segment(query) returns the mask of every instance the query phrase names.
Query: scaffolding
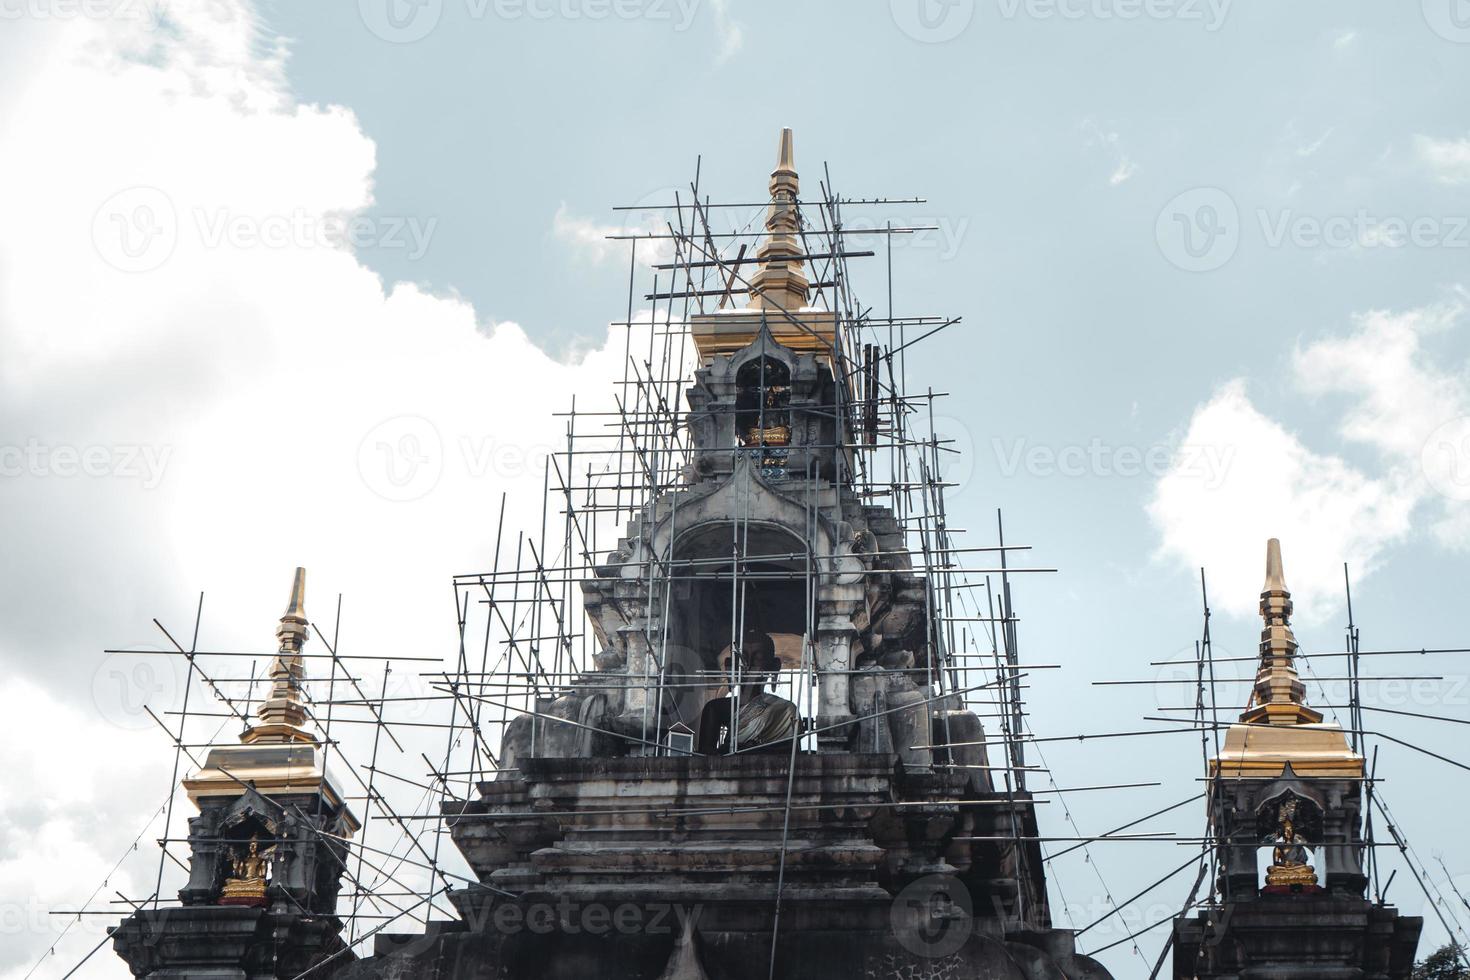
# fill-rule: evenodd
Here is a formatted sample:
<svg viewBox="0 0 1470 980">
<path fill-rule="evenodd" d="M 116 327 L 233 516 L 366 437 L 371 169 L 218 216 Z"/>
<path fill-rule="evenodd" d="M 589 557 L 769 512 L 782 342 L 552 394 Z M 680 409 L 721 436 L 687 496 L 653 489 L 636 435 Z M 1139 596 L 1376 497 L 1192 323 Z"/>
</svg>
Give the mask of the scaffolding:
<svg viewBox="0 0 1470 980">
<path fill-rule="evenodd" d="M 797 707 L 800 736 L 790 739 L 790 757 L 814 750 L 822 734 L 812 601 L 817 558 L 810 551 L 750 552 L 748 522 L 734 521 L 728 561 L 648 553 L 637 561 L 612 559 L 625 528 L 685 486 L 696 460 L 683 397 L 700 364 L 692 325 L 751 293 L 764 257 L 751 248 L 770 203 L 721 203 L 710 199 L 697 162 L 693 180 L 670 200 L 626 209 L 660 217 L 609 237 L 628 249 L 621 369 L 609 397 L 572 394 L 564 414 L 564 442 L 545 459 L 540 522 L 529 528 L 508 528 L 502 496 L 488 567 L 452 575 L 458 647 L 447 657 L 342 652 L 340 595 L 329 637 L 312 622 L 321 653 L 307 653 L 309 725 L 361 807 L 362 829 L 347 846 L 340 911 L 347 947 L 365 953 L 373 936 L 459 915 L 446 898 L 449 889 L 473 882 L 453 848 L 444 848 L 444 804 L 476 799 L 480 784 L 501 775 L 506 730 L 519 719 L 530 719 L 533 748 L 549 725 L 579 724 L 548 713 L 557 698 L 602 686 L 638 692 L 646 720 L 639 734 L 597 729 L 647 755 L 687 751 L 669 743 L 657 720 L 685 689 L 719 687 L 741 698 L 747 590 L 769 581 L 794 582 L 808 596 L 805 630 L 773 679 L 774 691 Z M 922 582 L 927 613 L 924 663 L 907 669 L 931 701 L 954 699 L 987 722 L 984 738 L 993 790 L 1008 802 L 1087 792 L 1156 784 L 1029 788 L 1027 774 L 1049 774 L 1039 747 L 1047 741 L 1197 733 L 1206 756 L 1221 727 L 1207 620 L 1197 654 L 1190 724 L 1143 731 L 1038 737 L 1029 727 L 1024 695 L 1032 674 L 1058 665 L 1022 662 L 1015 595 L 1017 577 L 1055 570 L 1018 562 L 1030 546 L 1010 543 L 999 511 L 992 539 L 971 546 L 950 522 L 945 475 L 955 448 L 935 424 L 944 393 L 910 384 L 908 360 L 913 348 L 961 324 L 960 317 L 899 313 L 894 276 L 894 244 L 927 226 L 845 222 L 849 209 L 921 204 L 922 198 L 843 198 L 824 166 L 818 194 L 793 201 L 801 260 L 812 270 L 808 305 L 825 316 L 832 334 L 815 334 L 801 312 L 769 307 L 765 314 L 789 333 L 807 333 L 836 379 L 835 440 L 825 445 L 842 471 L 834 476 L 868 506 L 888 507 L 902 534 L 903 548 L 885 554 Z M 247 723 L 268 676 L 269 652 L 200 650 L 201 594 L 188 646 L 154 620 L 189 676 L 180 708 L 150 714 L 175 750 L 153 893 L 66 914 L 106 916 L 163 902 L 170 870 L 187 869 L 175 797 L 183 767 L 204 765 L 197 751 L 217 746 L 231 722 Z M 670 659 L 667 626 L 642 638 L 654 654 L 641 674 L 598 671 L 598 639 L 588 625 L 581 584 L 611 571 L 640 588 L 649 607 L 669 608 L 675 582 L 718 583 L 732 594 L 728 665 L 717 671 L 680 669 Z M 1062 844 L 1045 861 L 1097 843 L 1200 843 L 1200 854 L 1124 903 L 1102 883 L 1112 914 L 1193 866 L 1200 868 L 1184 907 L 1219 904 L 1211 887 L 1211 839 L 1122 832 L 1201 798 L 1196 795 L 1099 835 L 1024 836 L 1018 822 L 1009 843 Z M 1350 627 L 1351 731 L 1363 731 L 1356 627 Z M 881 301 L 863 304 L 850 261 L 872 260 Z M 779 446 L 745 447 L 779 467 Z M 815 515 L 814 481 L 806 482 L 807 509 Z M 211 696 L 204 708 L 189 695 L 197 686 Z M 857 237 L 877 239 L 876 249 L 854 247 Z"/>
</svg>

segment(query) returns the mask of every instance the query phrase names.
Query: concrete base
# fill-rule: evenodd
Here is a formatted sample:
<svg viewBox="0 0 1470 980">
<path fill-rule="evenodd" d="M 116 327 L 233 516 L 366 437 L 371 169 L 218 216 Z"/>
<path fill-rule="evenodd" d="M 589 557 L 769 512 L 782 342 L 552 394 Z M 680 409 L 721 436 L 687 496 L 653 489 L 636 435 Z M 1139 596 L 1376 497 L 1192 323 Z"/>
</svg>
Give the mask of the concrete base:
<svg viewBox="0 0 1470 980">
<path fill-rule="evenodd" d="M 1394 907 L 1373 905 L 1364 899 L 1323 893 L 1264 895 L 1226 904 L 1222 909 L 1174 920 L 1174 977 L 1180 980 L 1304 980 L 1409 980 L 1423 919 L 1400 915 Z"/>
</svg>

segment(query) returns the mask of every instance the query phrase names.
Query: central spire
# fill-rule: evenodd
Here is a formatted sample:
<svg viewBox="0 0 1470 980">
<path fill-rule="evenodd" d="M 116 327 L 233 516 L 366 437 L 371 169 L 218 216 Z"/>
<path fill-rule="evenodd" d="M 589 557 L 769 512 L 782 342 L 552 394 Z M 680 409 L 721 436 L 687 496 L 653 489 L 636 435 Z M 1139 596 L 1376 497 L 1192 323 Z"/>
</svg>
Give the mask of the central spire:
<svg viewBox="0 0 1470 980">
<path fill-rule="evenodd" d="M 799 240 L 800 222 L 798 210 L 799 180 L 794 161 L 793 131 L 789 128 L 782 128 L 776 167 L 771 173 L 769 185 L 771 200 L 765 225 L 768 235 L 757 251 L 758 271 L 751 277 L 749 309 L 776 309 L 793 312 L 807 306 L 810 285 L 804 274 L 803 251 Z"/>
<path fill-rule="evenodd" d="M 1293 611 L 1292 596 L 1286 587 L 1279 539 L 1271 538 L 1267 544 L 1266 578 L 1260 598 L 1260 611 L 1263 619 L 1258 670 L 1250 702 L 1241 717 L 1243 722 L 1279 725 L 1319 724 L 1324 716 L 1306 705 L 1305 688 L 1296 669 L 1294 660 L 1298 646 L 1290 626 L 1290 617 Z"/>
</svg>

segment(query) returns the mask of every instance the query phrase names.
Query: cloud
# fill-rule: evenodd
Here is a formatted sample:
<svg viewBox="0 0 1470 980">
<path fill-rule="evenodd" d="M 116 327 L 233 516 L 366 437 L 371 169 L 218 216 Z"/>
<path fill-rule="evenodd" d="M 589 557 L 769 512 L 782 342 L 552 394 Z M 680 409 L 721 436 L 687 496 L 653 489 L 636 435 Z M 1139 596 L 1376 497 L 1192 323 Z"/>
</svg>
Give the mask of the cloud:
<svg viewBox="0 0 1470 980">
<path fill-rule="evenodd" d="M 160 734 L 121 727 L 89 699 L 89 678 L 108 676 L 103 647 L 167 646 L 151 616 L 187 641 L 199 591 L 205 593 L 200 645 L 207 649 L 266 650 L 295 565 L 308 566 L 308 614 L 329 625 L 340 592 L 344 651 L 399 656 L 453 655 L 457 639 L 448 576 L 491 565 L 501 492 L 509 492 L 505 522 L 513 552 L 516 531 L 539 527 L 544 458 L 565 440 L 567 398 L 579 391 L 578 410 L 600 410 L 608 378 L 622 375 L 623 328 L 572 362 L 551 359 L 514 323 L 496 323 L 463 301 L 382 282 L 352 254 L 356 234 L 412 236 L 363 219 L 372 199 L 375 148 L 347 109 L 293 102 L 284 80 L 279 46 L 264 36 L 248 4 L 160 5 L 156 18 L 61 17 L 18 24 L 30 50 L 26 85 L 0 89 L 0 214 L 0 512 L 0 535 L 13 559 L 0 570 L 0 657 L 8 668 L 0 702 L 23 711 L 15 730 L 46 735 L 45 766 L 33 739 L 15 739 L 0 764 L 7 777 L 0 907 L 21 916 L 35 898 L 79 908 L 155 810 L 168 782 L 172 753 Z M 150 893 L 156 871 L 155 827 L 96 900 Z M 55 935 L 25 923 L 5 939 L 0 978 L 20 977 Z M 104 948 L 77 977 L 126 975 L 121 963 Z M 68 968 L 98 940 L 74 933 L 55 955 Z M 155 710 L 176 708 L 182 683 L 149 684 Z M 417 750 L 444 752 L 400 734 L 407 753 L 393 764 L 418 775 Z M 343 750 L 355 758 L 368 726 L 347 726 Z M 224 674 L 245 677 L 249 661 L 230 661 Z M 170 867 L 163 894 L 179 886 Z M 567 219 L 574 241 L 587 230 Z"/>
<path fill-rule="evenodd" d="M 1352 334 L 1324 339 L 1297 350 L 1293 356 L 1293 371 L 1300 389 L 1311 395 L 1344 395 L 1351 398 L 1338 427 L 1345 438 L 1377 449 L 1388 462 L 1396 464 L 1417 459 L 1428 434 L 1448 419 L 1466 410 L 1467 391 L 1464 379 L 1439 371 L 1423 349 L 1423 338 L 1449 330 L 1463 313 L 1457 302 L 1400 312 L 1374 311 L 1354 315 Z"/>
<path fill-rule="evenodd" d="M 569 211 L 566 204 L 562 202 L 553 216 L 552 229 L 554 237 L 591 259 L 595 263 L 599 263 L 616 253 L 623 251 L 615 241 L 608 240 L 610 236 L 626 233 L 625 229 L 617 226 L 599 224 L 589 219 L 573 216 Z"/>
<path fill-rule="evenodd" d="M 1105 131 L 1099 127 L 1095 121 L 1089 118 L 1083 121 L 1082 128 L 1085 135 L 1085 146 L 1100 146 L 1108 149 L 1113 158 L 1113 168 L 1108 180 L 1111 186 L 1118 186 L 1130 179 L 1137 171 L 1137 165 L 1121 147 L 1119 134 L 1115 131 Z"/>
<path fill-rule="evenodd" d="M 730 15 L 728 8 L 728 0 L 711 0 L 711 4 L 717 33 L 720 41 L 720 46 L 716 56 L 716 63 L 724 63 L 734 56 L 743 47 L 744 35 L 743 26 Z"/>
<path fill-rule="evenodd" d="M 75 709 L 26 679 L 0 679 L 0 703 L 5 704 L 11 730 L 27 736 L 0 740 L 0 770 L 6 774 L 7 790 L 0 799 L 0 930 L 7 938 L 0 946 L 0 976 L 22 976 L 66 932 L 57 960 L 103 941 L 107 917 L 57 914 L 80 908 L 94 889 L 103 884 L 95 907 L 105 907 L 117 891 L 141 897 L 152 892 L 159 852 L 150 846 L 147 859 L 118 868 L 118 856 L 131 854 L 132 843 L 141 833 L 145 840 L 159 836 L 167 775 L 157 763 L 168 757 L 167 741 L 150 733 L 120 731 L 90 711 Z"/>
<path fill-rule="evenodd" d="M 1212 484 L 1189 466 L 1194 457 L 1183 449 L 1157 485 L 1148 510 L 1161 536 L 1159 556 L 1193 571 L 1203 564 L 1229 592 L 1212 589 L 1224 608 L 1244 615 L 1253 608 L 1263 540 L 1280 536 L 1288 555 L 1288 575 L 1305 618 L 1321 618 L 1337 606 L 1341 591 L 1341 561 L 1352 563 L 1355 576 L 1367 576 L 1380 564 L 1385 549 L 1412 533 L 1414 514 L 1429 513 L 1431 532 L 1444 547 L 1470 548 L 1470 391 L 1464 375 L 1444 371 L 1424 349 L 1425 340 L 1455 327 L 1463 317 L 1463 303 L 1457 299 L 1403 312 L 1373 311 L 1353 316 L 1351 333 L 1319 340 L 1293 353 L 1293 381 L 1300 392 L 1335 410 L 1338 436 L 1374 451 L 1376 467 L 1355 467 L 1336 455 L 1317 451 L 1252 405 L 1242 378 L 1227 383 L 1194 412 L 1181 446 L 1228 447 L 1232 457 L 1224 478 Z"/>
<path fill-rule="evenodd" d="M 1295 435 L 1254 408 L 1242 378 L 1224 384 L 1191 418 L 1173 465 L 1157 483 L 1148 511 L 1162 538 L 1158 555 L 1193 573 L 1205 566 L 1213 604 L 1241 617 L 1253 613 L 1263 578 L 1265 540 L 1280 536 L 1287 558 L 1288 577 L 1303 619 L 1321 618 L 1341 591 L 1341 561 L 1353 561 L 1361 575 L 1374 565 L 1385 547 L 1407 531 L 1412 501 L 1404 499 L 1391 482 L 1374 479 L 1336 457 L 1313 452 Z M 1222 478 L 1212 484 L 1194 465 L 1199 447 L 1210 447 L 1229 463 Z"/>
<path fill-rule="evenodd" d="M 1327 127 L 1318 138 L 1308 143 L 1298 145 L 1296 152 L 1299 157 L 1308 157 L 1316 154 L 1326 142 L 1334 132 L 1334 127 Z"/>
<path fill-rule="evenodd" d="M 572 253 L 596 265 L 614 258 L 621 260 L 626 256 L 629 243 L 611 236 L 644 235 L 668 235 L 668 223 L 677 221 L 674 190 L 645 195 L 645 200 L 634 207 L 647 203 L 647 207 L 620 212 L 626 217 L 622 225 L 604 224 L 572 214 L 563 201 L 552 218 L 552 236 L 568 246 Z M 672 242 L 665 237 L 638 241 L 635 256 L 638 265 L 644 268 L 671 261 L 673 257 Z"/>
<path fill-rule="evenodd" d="M 1415 152 L 1421 163 L 1425 165 L 1439 182 L 1449 184 L 1461 184 L 1470 182 L 1470 137 L 1439 139 L 1420 134 L 1414 137 Z"/>
</svg>

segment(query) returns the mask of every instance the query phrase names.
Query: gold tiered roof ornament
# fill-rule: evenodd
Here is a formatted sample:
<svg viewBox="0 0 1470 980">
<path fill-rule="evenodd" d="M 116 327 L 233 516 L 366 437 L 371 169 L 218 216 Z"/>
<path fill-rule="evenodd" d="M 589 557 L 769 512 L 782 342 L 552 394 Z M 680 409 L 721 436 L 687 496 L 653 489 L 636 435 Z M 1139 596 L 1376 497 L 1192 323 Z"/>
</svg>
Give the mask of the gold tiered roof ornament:
<svg viewBox="0 0 1470 980">
<path fill-rule="evenodd" d="M 304 689 L 305 673 L 302 654 L 310 625 L 305 613 L 305 568 L 296 568 L 288 607 L 275 630 L 279 645 L 270 669 L 271 691 L 255 712 L 259 721 L 249 724 L 240 736 L 241 745 L 211 749 L 201 770 L 182 781 L 187 794 L 196 804 L 204 797 L 239 796 L 245 785 L 269 796 L 322 793 L 334 806 L 342 806 L 342 795 L 326 768 L 325 749 L 305 726 L 309 715 Z M 344 810 L 347 820 L 355 831 L 358 822 Z"/>
<path fill-rule="evenodd" d="M 809 306 L 810 284 L 805 274 L 805 250 L 802 244 L 799 202 L 799 177 L 795 167 L 792 129 L 782 128 L 775 167 L 769 179 L 770 202 L 765 223 L 766 237 L 755 253 L 756 272 L 746 275 L 751 259 L 720 270 L 736 288 L 748 282 L 749 298 L 747 306 L 696 314 L 691 319 L 691 333 L 702 360 L 708 363 L 715 355 L 736 353 L 754 342 L 763 323 L 776 341 L 791 350 L 829 356 L 836 345 L 837 318 L 834 312 Z"/>
<path fill-rule="evenodd" d="M 1290 626 L 1293 603 L 1285 582 L 1279 539 L 1268 540 L 1266 579 L 1259 604 L 1263 623 L 1257 674 L 1250 699 L 1238 723 L 1230 725 L 1220 757 L 1211 761 L 1211 775 L 1269 778 L 1283 775 L 1288 768 L 1297 776 L 1362 777 L 1365 759 L 1352 751 L 1339 724 L 1324 722 L 1322 714 L 1306 704 L 1305 689 L 1294 663 L 1298 646 Z"/>
<path fill-rule="evenodd" d="M 242 742 L 249 744 L 302 742 L 313 743 L 315 738 L 303 728 L 308 715 L 303 693 L 304 667 L 301 653 L 308 636 L 308 622 L 304 609 L 305 569 L 297 567 L 288 608 L 281 618 L 276 633 L 280 645 L 270 670 L 271 692 L 256 711 L 261 722 L 248 727 L 241 737 Z"/>
</svg>

